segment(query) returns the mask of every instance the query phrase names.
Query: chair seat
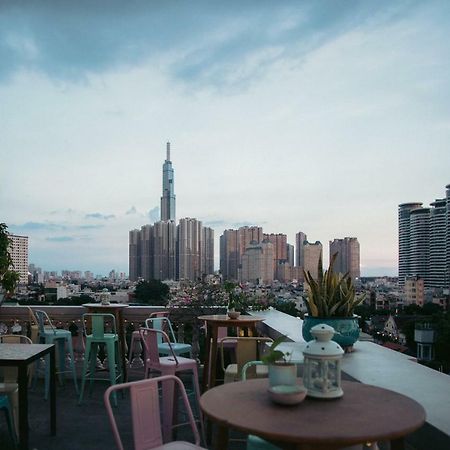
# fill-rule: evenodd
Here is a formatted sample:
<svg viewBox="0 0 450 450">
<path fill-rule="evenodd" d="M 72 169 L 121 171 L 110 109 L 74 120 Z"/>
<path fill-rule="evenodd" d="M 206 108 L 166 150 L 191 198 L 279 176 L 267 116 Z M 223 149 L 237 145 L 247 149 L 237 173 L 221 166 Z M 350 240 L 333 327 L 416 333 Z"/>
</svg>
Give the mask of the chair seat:
<svg viewBox="0 0 450 450">
<path fill-rule="evenodd" d="M 43 335 L 47 338 L 48 337 L 55 338 L 66 338 L 71 337 L 71 333 L 69 330 L 57 329 L 54 330 L 50 329 L 44 329 Z"/>
<path fill-rule="evenodd" d="M 159 362 L 162 367 L 168 367 L 173 366 L 177 368 L 178 370 L 189 369 L 195 367 L 197 367 L 197 363 L 195 360 L 188 358 L 177 356 L 178 365 L 177 365 L 174 357 L 172 356 L 169 356 L 165 357 L 161 357 L 159 358 Z"/>
<path fill-rule="evenodd" d="M 239 381 L 241 379 L 240 374 L 238 374 L 238 364 L 229 364 L 225 370 L 224 379 L 224 383 Z M 256 378 L 268 378 L 268 366 L 264 365 L 258 365 L 260 366 L 255 366 L 256 370 Z"/>
<path fill-rule="evenodd" d="M 106 333 L 100 338 L 96 338 L 92 335 L 88 335 L 86 336 L 86 340 L 89 340 L 89 342 L 93 343 L 97 342 L 100 343 L 112 341 L 118 341 L 118 335 L 116 334 L 110 333 Z"/>
<path fill-rule="evenodd" d="M 207 450 L 202 447 L 196 445 L 192 443 L 184 441 L 175 441 L 156 447 L 152 447 L 151 450 L 185 450 L 196 449 Z"/>
<path fill-rule="evenodd" d="M 190 344 L 180 343 L 171 343 L 170 346 L 171 346 L 174 353 L 178 356 L 179 354 L 190 353 L 191 351 L 192 346 Z M 164 342 L 165 343 L 162 343 L 158 344 L 158 349 L 159 353 L 166 354 L 171 354 L 171 350 L 170 349 L 169 344 Z"/>
</svg>

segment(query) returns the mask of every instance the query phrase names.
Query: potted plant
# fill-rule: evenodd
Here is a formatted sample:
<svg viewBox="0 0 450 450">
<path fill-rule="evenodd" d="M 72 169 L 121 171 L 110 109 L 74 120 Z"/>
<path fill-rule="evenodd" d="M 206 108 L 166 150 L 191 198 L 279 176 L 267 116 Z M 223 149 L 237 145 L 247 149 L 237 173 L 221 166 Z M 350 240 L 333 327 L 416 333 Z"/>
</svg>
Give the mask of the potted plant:
<svg viewBox="0 0 450 450">
<path fill-rule="evenodd" d="M 7 230 L 7 225 L 4 223 L 0 223 L 0 300 L 3 298 L 4 292 L 7 298 L 13 294 L 20 279 L 19 273 L 13 270 L 12 271 L 13 264 L 10 252 L 11 244 L 11 239 Z"/>
<path fill-rule="evenodd" d="M 228 296 L 227 311 L 228 316 L 232 319 L 237 319 L 241 312 L 242 303 L 240 294 L 236 292 L 236 285 L 233 283 L 228 281 L 224 283 L 224 288 Z"/>
<path fill-rule="evenodd" d="M 303 337 L 307 342 L 313 339 L 309 329 L 320 323 L 324 323 L 333 327 L 336 331 L 333 340 L 340 344 L 343 348 L 349 350 L 357 340 L 360 332 L 358 318 L 354 313 L 354 308 L 364 301 L 364 296 L 358 298 L 351 278 L 348 273 L 342 275 L 334 272 L 333 267 L 337 253 L 332 256 L 328 270 L 323 273 L 322 261 L 320 257 L 318 267 L 318 277 L 316 281 L 309 272 L 304 272 L 305 281 L 309 289 L 308 290 L 306 301 L 308 312 L 304 317 L 302 331 Z"/>
<path fill-rule="evenodd" d="M 268 365 L 269 382 L 270 386 L 285 385 L 297 385 L 297 368 L 296 364 L 291 362 L 291 352 L 283 352 L 277 346 L 288 339 L 285 335 L 281 335 L 271 343 L 270 347 L 266 351 L 261 358 L 262 363 Z"/>
</svg>

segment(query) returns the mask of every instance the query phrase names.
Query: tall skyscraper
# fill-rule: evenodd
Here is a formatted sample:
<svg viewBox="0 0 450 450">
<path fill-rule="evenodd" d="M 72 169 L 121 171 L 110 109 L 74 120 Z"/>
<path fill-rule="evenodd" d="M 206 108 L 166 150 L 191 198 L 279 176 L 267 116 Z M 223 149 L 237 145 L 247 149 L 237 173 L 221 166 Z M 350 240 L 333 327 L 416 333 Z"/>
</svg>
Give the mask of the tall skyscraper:
<svg viewBox="0 0 450 450">
<path fill-rule="evenodd" d="M 19 282 L 21 284 L 28 284 L 28 236 L 23 236 L 10 234 L 11 244 L 10 254 L 12 260 L 13 270 L 19 273 L 20 277 Z"/>
<path fill-rule="evenodd" d="M 175 220 L 175 205 L 174 182 L 174 171 L 172 167 L 172 163 L 170 157 L 170 144 L 171 143 L 167 142 L 166 155 L 166 159 L 163 165 L 163 194 L 161 198 L 161 221 Z"/>
<path fill-rule="evenodd" d="M 343 239 L 335 239 L 329 242 L 330 260 L 335 253 L 338 253 L 334 263 L 333 270 L 338 273 L 344 274 L 348 273 L 353 280 L 360 277 L 360 246 L 356 237 L 346 237 Z"/>
<path fill-rule="evenodd" d="M 294 267 L 295 263 L 294 258 L 294 246 L 288 243 L 287 246 L 287 258 L 288 264 L 292 267 Z"/>
<path fill-rule="evenodd" d="M 129 235 L 129 277 L 132 282 L 141 278 L 148 280 L 152 279 L 165 280 L 186 279 L 194 281 L 206 275 L 214 273 L 214 234 L 211 228 L 203 227 L 201 222 L 196 219 L 190 218 L 181 219 L 177 227 L 175 220 L 174 174 L 170 157 L 170 144 L 167 142 L 167 150 L 166 159 L 163 165 L 163 195 L 161 199 L 161 220 L 151 225 L 149 224 L 142 226 L 140 230 L 130 230 Z"/>
<path fill-rule="evenodd" d="M 273 246 L 273 251 L 274 259 L 273 264 L 274 278 L 276 278 L 276 272 L 277 266 L 280 261 L 286 261 L 288 257 L 287 254 L 287 235 L 280 233 L 275 234 L 273 233 L 269 234 L 263 233 L 263 239 L 269 241 Z"/>
<path fill-rule="evenodd" d="M 404 286 L 407 277 L 414 277 L 423 279 L 425 288 L 444 289 L 450 289 L 450 183 L 446 188 L 446 197 L 436 200 L 430 204 L 430 208 L 423 207 L 421 202 L 405 203 L 399 205 L 398 215 L 399 223 L 399 285 Z"/>
</svg>

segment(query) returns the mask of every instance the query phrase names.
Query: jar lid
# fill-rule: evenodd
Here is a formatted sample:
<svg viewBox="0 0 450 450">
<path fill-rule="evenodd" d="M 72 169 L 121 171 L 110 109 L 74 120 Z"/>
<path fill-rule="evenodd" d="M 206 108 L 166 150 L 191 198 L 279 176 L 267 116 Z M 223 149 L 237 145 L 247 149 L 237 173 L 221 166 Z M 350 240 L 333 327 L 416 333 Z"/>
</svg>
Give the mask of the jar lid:
<svg viewBox="0 0 450 450">
<path fill-rule="evenodd" d="M 305 355 L 319 357 L 338 357 L 343 355 L 344 351 L 339 344 L 331 340 L 335 333 L 334 327 L 324 324 L 319 324 L 311 328 L 310 333 L 316 338 L 307 343 L 303 352 Z"/>
</svg>

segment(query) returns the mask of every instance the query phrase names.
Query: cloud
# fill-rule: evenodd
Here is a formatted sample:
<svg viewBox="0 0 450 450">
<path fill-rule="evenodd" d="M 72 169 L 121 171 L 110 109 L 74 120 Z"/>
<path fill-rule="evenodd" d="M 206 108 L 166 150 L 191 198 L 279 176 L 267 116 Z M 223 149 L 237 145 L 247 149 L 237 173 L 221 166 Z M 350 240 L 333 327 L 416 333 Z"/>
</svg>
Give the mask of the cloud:
<svg viewBox="0 0 450 450">
<path fill-rule="evenodd" d="M 148 212 L 148 216 L 151 222 L 156 222 L 160 220 L 160 208 L 157 206 L 153 208 Z"/>
<path fill-rule="evenodd" d="M 87 219 L 91 218 L 95 219 L 108 220 L 116 217 L 112 214 L 106 215 L 99 213 L 89 213 L 91 214 L 86 214 L 85 217 Z"/>
<path fill-rule="evenodd" d="M 48 0 L 39 4 L 5 1 L 0 11 L 0 79 L 6 79 L 24 68 L 44 73 L 51 78 L 86 84 L 90 75 L 144 64 L 149 61 L 164 61 L 165 69 L 173 79 L 189 83 L 224 85 L 245 84 L 251 79 L 264 74 L 266 66 L 284 57 L 294 55 L 300 60 L 312 50 L 341 34 L 368 21 L 381 20 L 386 21 L 412 7 L 414 1 L 392 2 L 370 2 L 348 1 L 322 2 L 312 1 L 263 2 L 257 1 L 217 3 L 199 2 L 195 4 L 165 2 L 163 7 L 157 2 L 138 0 L 133 2 L 109 1 L 106 9 L 103 1 L 97 0 L 66 2 Z"/>
<path fill-rule="evenodd" d="M 88 229 L 95 229 L 104 228 L 105 225 L 101 224 L 98 224 L 94 225 L 80 225 L 75 228 L 87 230 Z"/>
<path fill-rule="evenodd" d="M 74 241 L 75 239 L 74 237 L 68 236 L 57 236 L 55 237 L 47 237 L 46 240 L 52 242 L 65 242 Z"/>
<path fill-rule="evenodd" d="M 27 223 L 16 225 L 10 225 L 10 231 L 13 232 L 20 233 L 38 231 L 44 230 L 47 231 L 58 231 L 67 229 L 65 225 L 47 222 L 25 222 Z"/>
<path fill-rule="evenodd" d="M 136 214 L 137 212 L 137 210 L 135 206 L 134 205 L 129 209 L 127 210 L 125 214 L 128 215 L 132 214 Z"/>
</svg>

